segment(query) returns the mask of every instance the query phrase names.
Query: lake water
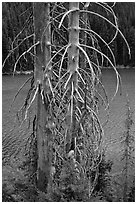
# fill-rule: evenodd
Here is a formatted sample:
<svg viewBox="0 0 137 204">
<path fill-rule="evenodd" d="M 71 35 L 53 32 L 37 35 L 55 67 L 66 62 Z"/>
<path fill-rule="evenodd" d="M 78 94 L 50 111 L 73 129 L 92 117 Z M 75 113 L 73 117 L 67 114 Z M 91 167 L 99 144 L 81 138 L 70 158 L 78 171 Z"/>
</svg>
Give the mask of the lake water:
<svg viewBox="0 0 137 204">
<path fill-rule="evenodd" d="M 109 114 L 108 123 L 104 125 L 104 144 L 108 144 L 107 153 L 107 158 L 112 159 L 114 162 L 114 172 L 119 172 L 122 168 L 123 165 L 121 161 L 120 162 L 122 152 L 119 150 L 121 150 L 121 146 L 120 139 L 124 133 L 125 129 L 125 123 L 126 115 L 127 107 L 126 109 L 127 100 L 129 100 L 131 111 L 133 111 L 133 119 L 135 122 L 135 70 L 133 69 L 120 69 L 118 70 L 121 76 L 122 80 L 122 95 L 120 94 L 120 90 L 112 102 L 110 102 L 110 110 Z M 115 91 L 116 85 L 116 79 L 114 71 L 110 70 L 103 70 L 103 83 L 107 91 L 110 100 L 112 98 Z M 100 117 L 102 121 L 102 125 L 103 124 L 107 117 L 105 117 L 105 111 L 101 110 L 100 113 Z M 132 127 L 133 134 L 135 137 L 134 129 L 135 131 L 135 125 L 134 123 Z M 130 171 L 131 175 L 134 175 L 134 168 L 131 168 Z M 127 96 L 128 93 L 128 98 Z"/>
<path fill-rule="evenodd" d="M 116 88 L 116 77 L 115 72 L 111 69 L 105 69 L 101 72 L 103 73 L 102 77 L 102 81 L 108 94 L 108 97 L 110 101 L 109 118 L 107 118 L 107 112 L 103 110 L 105 109 L 102 107 L 99 108 L 99 116 L 102 124 L 104 128 L 104 144 L 108 144 L 107 153 L 107 158 L 114 159 L 118 158 L 115 154 L 119 155 L 120 145 L 120 137 L 123 133 L 125 131 L 124 122 L 125 118 L 126 120 L 126 111 L 127 95 L 128 93 L 128 97 L 132 111 L 134 112 L 135 108 L 135 70 L 133 69 L 120 69 L 118 70 L 121 76 L 122 80 L 122 96 L 120 93 L 120 89 L 118 92 L 116 96 L 112 102 L 111 99 L 112 98 Z M 2 114 L 2 121 L 3 137 L 5 137 L 10 130 L 11 128 L 14 124 L 14 115 L 19 108 L 20 108 L 23 103 L 25 97 L 26 97 L 28 89 L 29 89 L 29 85 L 26 85 L 24 89 L 22 90 L 18 96 L 16 101 L 13 106 L 12 110 L 9 114 L 9 110 L 11 102 L 14 96 L 19 88 L 29 76 L 15 76 L 14 78 L 10 76 L 3 76 L 2 79 Z M 118 170 L 120 167 L 118 162 L 116 162 L 116 169 Z M 108 123 L 105 123 L 107 119 L 108 119 Z M 134 119 L 134 115 L 133 113 L 133 117 Z M 134 131 L 134 127 L 133 125 L 133 129 Z M 116 143 L 113 142 L 115 141 Z"/>
</svg>

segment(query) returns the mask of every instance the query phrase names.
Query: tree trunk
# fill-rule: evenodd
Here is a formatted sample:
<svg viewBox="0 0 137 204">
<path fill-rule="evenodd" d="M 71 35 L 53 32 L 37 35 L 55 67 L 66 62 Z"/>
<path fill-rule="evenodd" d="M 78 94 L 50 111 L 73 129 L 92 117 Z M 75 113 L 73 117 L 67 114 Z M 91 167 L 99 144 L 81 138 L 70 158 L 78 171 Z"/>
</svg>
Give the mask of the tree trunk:
<svg viewBox="0 0 137 204">
<path fill-rule="evenodd" d="M 50 153 L 51 153 L 49 145 L 50 143 L 49 138 L 52 139 L 52 134 L 48 126 L 49 120 L 48 122 L 49 118 L 48 105 L 49 103 L 46 96 L 50 91 L 49 86 L 47 82 L 47 78 L 49 77 L 49 73 L 51 68 L 51 65 L 47 66 L 51 56 L 50 37 L 50 26 L 49 28 L 45 30 L 49 21 L 49 3 L 34 3 L 34 19 L 35 39 L 35 43 L 39 42 L 39 43 L 35 48 L 35 82 L 37 89 L 38 87 L 37 102 L 37 121 L 36 125 L 37 147 L 38 152 L 37 171 L 37 187 L 42 191 L 46 192 L 49 181 L 50 175 L 51 156 Z"/>
<path fill-rule="evenodd" d="M 69 128 L 67 136 L 67 143 L 66 150 L 67 154 L 70 150 L 70 149 L 74 149 L 74 141 L 76 125 L 75 110 L 76 112 L 76 101 L 74 98 L 75 90 L 77 86 L 77 71 L 79 64 L 79 50 L 77 46 L 79 43 L 79 6 L 79 2 L 70 2 L 69 5 L 69 10 L 71 10 L 76 9 L 76 10 L 71 12 L 69 18 L 69 42 L 71 45 L 68 50 L 68 69 L 70 73 L 72 75 L 70 87 L 71 98 L 73 102 L 71 103 L 69 107 L 67 116 L 68 118 Z"/>
<path fill-rule="evenodd" d="M 84 28 L 87 29 L 88 29 L 88 25 L 87 27 L 88 23 L 88 17 L 86 11 L 85 13 L 84 11 L 83 16 L 83 20 L 85 23 Z M 84 44 L 87 45 L 87 33 L 83 31 L 83 35 L 82 38 L 84 41 L 83 45 Z M 86 61 L 85 55 L 82 60 L 83 60 L 83 67 L 85 70 L 87 66 L 86 65 L 87 59 Z M 85 12 L 86 10 L 87 10 L 88 2 L 86 2 L 84 7 Z M 84 49 L 86 53 L 87 51 L 86 47 L 85 46 Z"/>
<path fill-rule="evenodd" d="M 124 170 L 124 179 L 123 194 L 123 202 L 128 202 L 128 193 L 127 195 L 128 191 L 128 170 L 129 166 L 130 152 L 129 148 L 130 146 L 130 127 L 131 129 L 130 122 L 131 124 L 130 115 L 130 110 L 129 103 L 126 105 L 128 105 L 127 108 L 128 108 L 127 112 L 126 127 L 125 138 L 124 157 L 125 161 Z"/>
</svg>

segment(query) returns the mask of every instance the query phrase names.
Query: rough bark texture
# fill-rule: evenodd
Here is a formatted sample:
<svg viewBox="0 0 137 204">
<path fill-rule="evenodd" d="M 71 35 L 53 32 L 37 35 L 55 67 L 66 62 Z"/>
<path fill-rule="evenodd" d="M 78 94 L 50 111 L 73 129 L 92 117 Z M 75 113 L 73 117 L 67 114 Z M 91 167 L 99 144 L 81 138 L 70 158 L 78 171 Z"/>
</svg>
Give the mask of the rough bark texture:
<svg viewBox="0 0 137 204">
<path fill-rule="evenodd" d="M 70 73 L 71 75 L 72 73 L 72 80 L 70 86 L 70 91 L 72 94 L 72 85 L 73 87 L 73 115 L 71 120 L 71 111 L 72 103 L 69 107 L 68 112 L 68 119 L 69 117 L 68 123 L 70 124 L 70 128 L 67 135 L 67 143 L 66 152 L 69 152 L 71 148 L 72 150 L 74 147 L 74 141 L 76 125 L 75 112 L 76 102 L 74 99 L 75 90 L 77 86 L 77 74 L 76 70 L 78 69 L 79 63 L 79 50 L 77 46 L 79 43 L 79 2 L 70 2 L 69 5 L 69 10 L 71 10 L 76 9 L 76 10 L 71 12 L 69 18 L 69 42 L 71 45 L 68 50 L 68 69 Z"/>
<path fill-rule="evenodd" d="M 49 71 L 51 64 L 47 67 L 47 65 L 49 61 L 51 56 L 50 37 L 50 26 L 47 27 L 49 20 L 49 3 L 34 3 L 34 16 L 35 38 L 35 43 L 40 42 L 36 47 L 35 52 L 36 57 L 35 58 L 35 81 L 37 88 L 38 86 L 37 103 L 37 122 L 36 126 L 37 146 L 38 153 L 37 172 L 37 186 L 40 190 L 46 192 L 49 181 L 50 175 L 50 163 L 51 165 L 50 159 L 51 159 L 49 143 L 49 137 L 51 141 L 52 136 L 52 132 L 50 130 L 48 126 L 49 119 L 48 104 L 49 103 L 47 99 L 46 94 L 49 93 L 49 87 L 47 81 L 47 79 L 49 75 Z M 45 70 L 45 75 L 44 73 Z"/>
</svg>

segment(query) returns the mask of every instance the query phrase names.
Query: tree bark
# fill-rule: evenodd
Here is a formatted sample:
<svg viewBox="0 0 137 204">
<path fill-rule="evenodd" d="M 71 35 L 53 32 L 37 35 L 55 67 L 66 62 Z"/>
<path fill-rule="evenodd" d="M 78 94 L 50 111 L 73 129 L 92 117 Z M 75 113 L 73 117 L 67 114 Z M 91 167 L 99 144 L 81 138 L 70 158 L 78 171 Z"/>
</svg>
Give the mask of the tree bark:
<svg viewBox="0 0 137 204">
<path fill-rule="evenodd" d="M 35 75 L 34 73 L 36 87 L 38 88 L 37 101 L 37 121 L 36 126 L 37 148 L 38 153 L 37 170 L 37 187 L 42 191 L 46 192 L 50 177 L 51 156 L 50 145 L 50 141 L 48 141 L 52 139 L 52 133 L 48 126 L 49 120 L 49 113 L 48 108 L 49 102 L 47 99 L 46 95 L 49 94 L 49 86 L 47 82 L 47 78 L 49 77 L 49 73 L 51 69 L 51 65 L 50 63 L 47 67 L 49 61 L 51 57 L 51 53 L 50 30 L 50 26 L 48 26 L 49 18 L 49 3 L 34 3 L 34 19 L 35 39 L 35 43 L 39 42 L 39 43 L 35 48 Z"/>
<path fill-rule="evenodd" d="M 72 93 L 71 97 L 73 97 L 73 104 L 70 104 L 68 111 L 68 118 L 69 128 L 67 136 L 67 141 L 66 150 L 67 154 L 70 150 L 70 149 L 74 149 L 74 139 L 76 135 L 75 136 L 76 122 L 75 114 L 76 108 L 76 100 L 74 100 L 75 88 L 76 90 L 77 84 L 77 71 L 79 64 L 79 50 L 77 46 L 79 43 L 79 2 L 70 2 L 69 5 L 69 10 L 71 10 L 76 9 L 76 10 L 71 12 L 69 18 L 69 44 L 71 44 L 71 45 L 68 50 L 68 69 L 70 73 L 72 76 L 72 78 L 70 86 L 70 93 Z M 73 94 L 72 91 L 72 85 L 73 87 Z M 72 106 L 73 106 L 73 110 L 71 110 Z M 73 114 L 71 117 L 71 113 L 73 112 Z"/>
</svg>

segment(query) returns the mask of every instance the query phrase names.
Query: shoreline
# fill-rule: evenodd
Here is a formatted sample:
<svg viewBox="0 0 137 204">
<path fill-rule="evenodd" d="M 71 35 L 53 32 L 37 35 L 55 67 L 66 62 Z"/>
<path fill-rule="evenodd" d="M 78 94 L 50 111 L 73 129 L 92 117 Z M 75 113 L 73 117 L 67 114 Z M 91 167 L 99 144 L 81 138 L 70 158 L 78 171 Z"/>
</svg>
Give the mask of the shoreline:
<svg viewBox="0 0 137 204">
<path fill-rule="evenodd" d="M 17 71 L 14 75 L 29 75 L 33 74 L 33 70 L 31 71 Z M 135 67 L 125 66 L 127 67 L 121 66 L 123 65 L 119 65 L 115 68 L 118 69 L 135 69 Z M 14 74 L 10 72 L 11 73 L 4 72 L 6 73 L 2 73 L 2 75 L 12 75 Z M 103 70 L 104 69 L 113 69 L 113 67 L 102 67 L 101 69 Z"/>
</svg>

